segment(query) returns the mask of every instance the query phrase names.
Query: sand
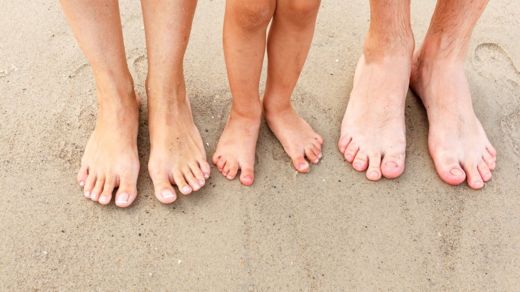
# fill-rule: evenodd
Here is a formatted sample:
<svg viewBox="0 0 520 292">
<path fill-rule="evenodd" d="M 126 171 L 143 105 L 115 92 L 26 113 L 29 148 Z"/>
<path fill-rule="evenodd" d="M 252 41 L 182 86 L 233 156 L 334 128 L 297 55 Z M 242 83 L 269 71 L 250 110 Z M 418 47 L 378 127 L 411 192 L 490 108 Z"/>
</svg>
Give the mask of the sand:
<svg viewBox="0 0 520 292">
<path fill-rule="evenodd" d="M 278 142 L 263 124 L 257 154 L 257 180 L 252 188 L 242 187 L 237 181 L 228 182 L 213 168 L 213 176 L 205 189 L 170 206 L 163 206 L 156 199 L 146 170 L 149 148 L 146 114 L 146 99 L 143 85 L 146 67 L 143 27 L 138 1 L 122 1 L 122 15 L 129 65 L 143 103 L 139 141 L 142 168 L 138 186 L 140 195 L 132 208 L 124 210 L 112 206 L 102 207 L 83 198 L 75 178 L 84 146 L 95 121 L 94 88 L 90 69 L 66 25 L 57 1 L 1 1 L 0 22 L 0 246 L 0 291 L 12 290 L 187 291 L 209 290 L 218 291 L 368 291 L 372 290 L 415 291 L 479 290 L 510 291 L 520 288 L 520 54 L 520 35 L 520 1 L 492 0 L 475 32 L 468 57 L 467 70 L 474 96 L 475 109 L 499 153 L 498 165 L 492 182 L 481 191 L 470 191 L 467 186 L 450 187 L 439 181 L 427 152 L 427 122 L 424 110 L 414 95 L 409 94 L 406 107 L 408 146 L 407 172 L 398 180 L 371 183 L 344 163 L 336 147 L 340 123 L 352 85 L 354 66 L 362 49 L 362 42 L 368 23 L 368 1 L 324 0 L 312 49 L 293 101 L 301 113 L 325 138 L 324 160 L 307 175 L 296 174 Z M 199 5 L 186 61 L 186 77 L 195 117 L 211 156 L 223 127 L 230 100 L 221 45 L 221 32 L 224 1 L 201 1 Z M 413 1 L 413 24 L 418 40 L 424 35 L 435 1 Z"/>
</svg>

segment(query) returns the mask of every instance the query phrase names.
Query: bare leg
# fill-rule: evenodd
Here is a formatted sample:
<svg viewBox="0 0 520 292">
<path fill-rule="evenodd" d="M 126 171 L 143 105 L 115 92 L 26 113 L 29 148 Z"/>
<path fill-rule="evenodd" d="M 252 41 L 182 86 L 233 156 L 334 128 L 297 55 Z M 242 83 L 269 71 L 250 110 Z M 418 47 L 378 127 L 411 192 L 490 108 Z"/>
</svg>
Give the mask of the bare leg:
<svg viewBox="0 0 520 292">
<path fill-rule="evenodd" d="M 487 137 L 473 109 L 469 85 L 464 72 L 464 61 L 473 28 L 486 6 L 488 0 L 439 0 L 428 32 L 421 48 L 416 55 L 411 80 L 411 85 L 414 90 L 421 98 L 426 108 L 430 125 L 429 132 L 429 149 L 439 175 L 446 182 L 453 185 L 458 185 L 466 180 L 471 188 L 478 189 L 482 188 L 485 182 L 491 179 L 491 171 L 495 168 L 496 152 Z"/>
<path fill-rule="evenodd" d="M 316 18 L 320 3 L 320 0 L 278 0 L 276 9 L 268 40 L 268 75 L 265 96 L 263 101 L 266 119 L 270 128 L 279 140 L 290 157 L 296 170 L 300 172 L 306 172 L 310 171 L 308 160 L 312 163 L 318 163 L 322 155 L 321 150 L 323 140 L 293 109 L 291 103 L 291 96 L 306 60 L 313 36 Z"/>
<path fill-rule="evenodd" d="M 193 120 L 189 100 L 186 94 L 183 66 L 185 52 L 188 42 L 197 0 L 155 0 L 153 1 L 141 1 L 144 15 L 148 57 L 148 66 L 147 87 L 151 149 L 149 164 L 149 170 L 155 189 L 155 194 L 159 201 L 168 204 L 176 200 L 176 195 L 172 185 L 176 184 L 182 194 L 186 195 L 203 187 L 210 174 L 210 168 L 206 160 L 206 154 L 200 134 Z"/>
<path fill-rule="evenodd" d="M 414 45 L 414 41 L 410 23 L 410 0 L 371 0 L 371 17 L 370 28 L 366 40 L 363 54 L 358 63 L 355 74 L 353 87 L 342 124 L 341 135 L 338 146 L 345 159 L 358 171 L 366 171 L 367 178 L 371 180 L 378 180 L 383 176 L 387 178 L 396 178 L 404 172 L 406 143 L 404 112 L 406 95 L 408 91 Z"/>
<path fill-rule="evenodd" d="M 99 108 L 97 118 L 96 127 L 87 144 L 78 176 L 79 185 L 84 186 L 84 195 L 102 204 L 107 204 L 111 201 L 113 190 L 118 187 L 115 203 L 120 207 L 128 207 L 135 199 L 137 194 L 136 185 L 139 169 L 137 146 L 138 116 L 138 104 L 133 87 L 133 82 L 127 67 L 120 20 L 118 2 L 114 0 L 110 1 L 102 0 L 61 0 L 64 12 L 77 39 L 92 68 L 94 74 Z"/>
<path fill-rule="evenodd" d="M 235 179 L 239 169 L 241 169 L 240 180 L 243 185 L 253 185 L 256 146 L 261 118 L 262 108 L 259 97 L 259 84 L 266 43 L 266 30 L 275 10 L 276 0 L 227 0 L 224 28 L 224 48 L 229 81 L 233 98 L 232 108 L 226 126 L 218 144 L 216 152 L 213 157 L 213 161 L 224 176 L 229 179 Z"/>
</svg>

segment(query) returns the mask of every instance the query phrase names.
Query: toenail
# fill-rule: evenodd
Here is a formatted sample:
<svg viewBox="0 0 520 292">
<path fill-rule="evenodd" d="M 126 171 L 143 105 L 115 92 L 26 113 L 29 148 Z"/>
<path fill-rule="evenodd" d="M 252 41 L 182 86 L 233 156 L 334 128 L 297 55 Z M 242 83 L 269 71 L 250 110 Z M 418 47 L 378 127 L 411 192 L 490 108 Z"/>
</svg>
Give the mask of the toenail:
<svg viewBox="0 0 520 292">
<path fill-rule="evenodd" d="M 162 192 L 162 197 L 166 199 L 169 199 L 174 197 L 174 195 L 170 190 L 166 190 Z"/>
<path fill-rule="evenodd" d="M 209 174 L 204 174 L 205 179 L 207 179 L 211 176 Z"/>
<path fill-rule="evenodd" d="M 352 159 L 352 155 L 348 154 L 344 157 L 348 160 L 351 160 Z"/>
<path fill-rule="evenodd" d="M 369 173 L 372 178 L 377 178 L 379 175 L 379 173 L 375 170 L 371 171 L 369 172 L 371 173 Z"/>
<path fill-rule="evenodd" d="M 323 153 L 319 153 L 319 154 L 318 158 L 321 159 L 323 155 L 321 154 Z"/>
<path fill-rule="evenodd" d="M 474 182 L 475 187 L 480 188 L 483 186 L 483 182 L 479 180 L 475 181 Z"/>
<path fill-rule="evenodd" d="M 95 199 L 97 195 L 95 193 L 91 193 L 91 199 Z"/>
<path fill-rule="evenodd" d="M 89 198 L 90 196 L 90 192 L 89 191 L 85 191 L 84 194 L 85 197 Z"/>
<path fill-rule="evenodd" d="M 101 196 L 99 199 L 100 203 L 107 203 L 108 201 L 108 197 L 106 196 Z"/>
<path fill-rule="evenodd" d="M 117 202 L 120 203 L 127 203 L 128 201 L 128 197 L 129 197 L 127 193 L 123 193 L 117 197 Z"/>
<path fill-rule="evenodd" d="M 393 161 L 388 161 L 390 162 L 386 162 L 386 166 L 393 168 L 397 168 L 398 167 L 397 163 Z"/>
<path fill-rule="evenodd" d="M 187 194 L 191 192 L 193 190 L 188 186 L 186 186 L 182 188 L 181 191 L 185 194 Z"/>
<path fill-rule="evenodd" d="M 455 176 L 462 176 L 463 174 L 462 170 L 461 170 L 457 168 L 454 168 L 450 170 L 450 173 Z"/>
<path fill-rule="evenodd" d="M 357 168 L 360 168 L 364 165 L 360 162 L 357 162 L 353 165 Z"/>
<path fill-rule="evenodd" d="M 300 163 L 299 165 L 299 169 L 302 170 L 307 169 L 308 167 L 308 163 L 304 162 L 305 163 Z"/>
<path fill-rule="evenodd" d="M 202 187 L 205 185 L 205 181 L 203 180 L 199 180 L 199 186 Z"/>
<path fill-rule="evenodd" d="M 84 181 L 80 181 L 79 183 L 80 187 L 83 187 L 85 185 Z"/>
</svg>

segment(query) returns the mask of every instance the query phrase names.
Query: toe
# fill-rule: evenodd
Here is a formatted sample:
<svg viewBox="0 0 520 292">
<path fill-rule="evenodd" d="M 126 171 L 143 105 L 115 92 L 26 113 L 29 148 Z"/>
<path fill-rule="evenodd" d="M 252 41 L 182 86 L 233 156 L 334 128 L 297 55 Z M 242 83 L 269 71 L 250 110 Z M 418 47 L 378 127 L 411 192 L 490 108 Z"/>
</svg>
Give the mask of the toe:
<svg viewBox="0 0 520 292">
<path fill-rule="evenodd" d="M 488 151 L 484 151 L 482 158 L 485 162 L 490 170 L 494 170 L 496 166 L 496 158 L 491 155 Z"/>
<path fill-rule="evenodd" d="M 84 195 L 86 198 L 90 198 L 91 197 L 91 193 L 95 185 L 97 180 L 97 175 L 96 177 L 95 173 L 90 173 L 87 178 L 85 183 L 84 190 Z"/>
<path fill-rule="evenodd" d="M 477 166 L 477 168 L 484 182 L 489 182 L 487 181 L 491 180 L 492 176 L 491 170 L 489 168 L 486 162 L 482 161 L 481 160 Z"/>
<path fill-rule="evenodd" d="M 388 154 L 390 155 L 385 155 L 382 164 L 381 168 L 382 174 L 385 178 L 392 179 L 399 177 L 404 171 L 405 159 L 405 155 L 403 154 Z"/>
<path fill-rule="evenodd" d="M 106 205 L 110 203 L 112 196 L 113 191 L 115 187 L 116 179 L 112 176 L 108 176 L 105 181 L 104 185 L 103 190 L 99 198 L 99 203 L 103 205 Z"/>
<path fill-rule="evenodd" d="M 212 158 L 213 165 L 214 163 L 216 166 L 221 157 L 221 155 L 217 153 L 215 153 Z"/>
<path fill-rule="evenodd" d="M 309 164 L 305 159 L 303 156 L 298 156 L 294 158 L 293 159 L 293 165 L 297 171 L 301 173 L 305 173 L 309 172 Z"/>
<path fill-rule="evenodd" d="M 79 170 L 77 176 L 77 181 L 80 186 L 80 187 L 84 187 L 86 182 L 86 180 L 88 176 L 88 168 L 86 165 L 82 165 Z"/>
<path fill-rule="evenodd" d="M 322 137 L 318 134 L 317 133 L 314 139 L 316 141 L 321 145 L 325 142 L 324 141 Z"/>
<path fill-rule="evenodd" d="M 344 157 L 347 162 L 352 163 L 359 149 L 359 146 L 353 141 L 351 141 L 346 149 L 344 153 Z"/>
<path fill-rule="evenodd" d="M 368 169 L 366 173 L 366 177 L 370 180 L 372 181 L 376 181 L 381 179 L 381 154 L 379 153 L 374 153 L 369 155 L 369 164 Z"/>
<path fill-rule="evenodd" d="M 155 172 L 150 170 L 150 176 L 152 180 L 154 187 L 154 192 L 156 197 L 161 203 L 166 204 L 170 204 L 175 201 L 177 197 L 171 183 L 167 172 Z"/>
<path fill-rule="evenodd" d="M 211 169 L 211 168 L 208 162 L 204 160 L 201 160 L 197 163 L 199 163 L 199 166 L 203 173 L 205 179 L 208 179 L 210 177 Z"/>
<path fill-rule="evenodd" d="M 240 177 L 239 179 L 242 184 L 246 186 L 250 186 L 253 184 L 254 180 L 254 170 L 253 166 L 249 165 L 243 165 L 245 166 L 241 166 L 241 172 Z"/>
<path fill-rule="evenodd" d="M 368 166 L 368 156 L 364 151 L 360 150 L 359 150 L 356 155 L 354 159 L 352 164 L 354 169 L 361 172 L 366 170 Z"/>
<path fill-rule="evenodd" d="M 340 137 L 339 141 L 338 142 L 338 148 L 341 153 L 345 153 L 346 150 L 348 146 L 351 142 L 351 137 L 345 135 L 345 136 Z"/>
<path fill-rule="evenodd" d="M 184 195 L 189 195 L 192 191 L 192 189 L 188 184 L 185 179 L 183 175 L 180 171 L 176 171 L 175 173 L 174 171 L 173 177 L 174 181 L 178 188 L 180 192 Z"/>
<path fill-rule="evenodd" d="M 480 189 L 484 187 L 484 182 L 477 168 L 477 165 L 473 163 L 465 163 L 464 165 L 464 169 L 466 173 L 467 177 L 467 182 L 469 186 L 473 189 Z"/>
<path fill-rule="evenodd" d="M 460 165 L 459 161 L 454 157 L 446 157 L 442 158 L 440 157 L 434 160 L 436 169 L 439 175 L 443 181 L 451 185 L 458 185 L 464 182 L 466 178 L 466 174 Z"/>
<path fill-rule="evenodd" d="M 227 174 L 225 175 L 227 179 L 232 180 L 235 178 L 238 172 L 239 167 L 238 162 L 234 161 L 229 161 L 226 165 L 227 170 Z"/>
<path fill-rule="evenodd" d="M 115 202 L 118 207 L 126 208 L 131 205 L 134 201 L 137 195 L 136 182 L 137 184 L 137 175 L 124 174 L 120 178 L 119 187 L 115 198 Z"/>
<path fill-rule="evenodd" d="M 222 157 L 221 156 L 217 162 L 217 166 L 218 170 L 222 173 L 226 164 L 227 160 Z"/>
<path fill-rule="evenodd" d="M 197 191 L 201 189 L 202 186 L 201 185 L 192 172 L 191 169 L 188 168 L 183 170 L 183 174 L 186 181 L 189 184 L 193 191 Z"/>
<path fill-rule="evenodd" d="M 319 162 L 319 156 L 314 152 L 316 151 L 314 145 L 310 144 L 305 149 L 305 155 L 310 162 L 316 164 Z"/>
<path fill-rule="evenodd" d="M 486 147 L 486 148 L 488 152 L 489 152 L 492 157 L 496 158 L 497 154 L 497 152 L 495 148 L 490 144 Z"/>
<path fill-rule="evenodd" d="M 205 175 L 201 169 L 198 162 L 197 164 L 197 162 L 190 165 L 191 172 L 192 172 L 198 182 L 198 183 L 202 188 L 205 184 Z"/>
<path fill-rule="evenodd" d="M 95 186 L 93 189 L 91 193 L 91 200 L 96 201 L 98 201 L 99 197 L 103 190 L 104 186 L 105 180 L 104 176 L 98 176 Z"/>
</svg>

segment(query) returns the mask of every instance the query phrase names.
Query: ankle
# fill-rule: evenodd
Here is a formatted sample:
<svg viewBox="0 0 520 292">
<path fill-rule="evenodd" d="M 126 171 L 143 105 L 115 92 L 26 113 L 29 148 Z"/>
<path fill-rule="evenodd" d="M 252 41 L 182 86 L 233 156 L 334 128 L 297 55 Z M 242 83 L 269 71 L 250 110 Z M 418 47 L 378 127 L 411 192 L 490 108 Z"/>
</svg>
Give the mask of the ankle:
<svg viewBox="0 0 520 292">
<path fill-rule="evenodd" d="M 440 35 L 434 35 L 426 37 L 417 56 L 417 60 L 421 63 L 428 62 L 436 62 L 456 64 L 463 64 L 465 57 L 465 46 L 462 44 L 454 44 L 454 41 L 444 36 Z"/>
<path fill-rule="evenodd" d="M 278 102 L 276 102 L 268 98 L 264 98 L 263 107 L 265 117 L 268 119 L 274 116 L 278 116 L 281 114 L 292 111 L 293 109 L 292 105 L 290 101 Z"/>
<path fill-rule="evenodd" d="M 238 105 L 240 104 L 233 103 L 230 113 L 230 117 L 233 118 L 245 120 L 255 121 L 260 121 L 262 114 L 262 107 L 260 101 L 256 102 L 251 103 L 253 104 L 248 104 L 248 106 Z"/>
<path fill-rule="evenodd" d="M 412 31 L 406 31 L 396 34 L 390 34 L 382 32 L 376 32 L 371 30 L 367 35 L 364 46 L 364 54 L 366 59 L 371 60 L 375 60 L 390 57 L 397 57 L 412 58 L 415 47 L 415 41 Z"/>
</svg>

